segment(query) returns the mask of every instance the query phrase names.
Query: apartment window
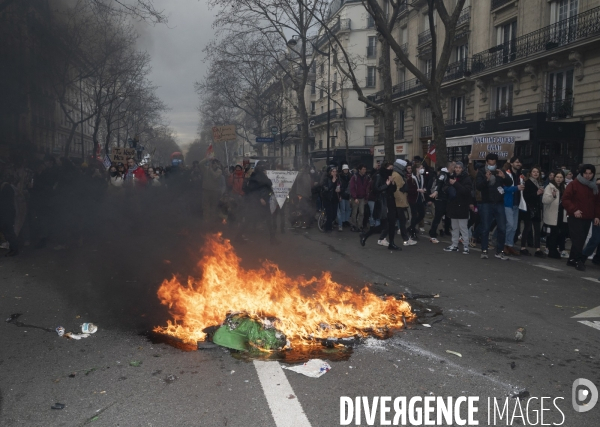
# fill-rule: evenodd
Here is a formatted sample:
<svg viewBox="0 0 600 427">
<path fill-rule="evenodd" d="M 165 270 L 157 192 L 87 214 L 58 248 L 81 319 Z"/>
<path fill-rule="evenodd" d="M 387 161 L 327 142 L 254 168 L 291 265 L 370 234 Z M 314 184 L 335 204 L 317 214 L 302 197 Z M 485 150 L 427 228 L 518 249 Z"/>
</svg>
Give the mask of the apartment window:
<svg viewBox="0 0 600 427">
<path fill-rule="evenodd" d="M 320 88 L 319 93 L 319 97 L 320 99 L 324 97 L 324 89 L 322 88 Z"/>
<path fill-rule="evenodd" d="M 423 66 L 424 64 L 423 72 L 428 76 L 432 75 L 431 74 L 432 66 L 432 59 L 427 59 L 426 61 L 425 59 Z"/>
<path fill-rule="evenodd" d="M 372 58 L 376 56 L 377 41 L 377 37 L 373 36 L 369 36 L 368 38 L 367 55 L 368 58 Z"/>
<path fill-rule="evenodd" d="M 324 73 L 324 64 L 323 62 L 320 66 L 320 74 L 323 75 Z"/>
<path fill-rule="evenodd" d="M 338 76 L 337 73 L 334 73 L 332 85 L 332 90 L 333 92 L 337 91 L 337 80 Z"/>
<path fill-rule="evenodd" d="M 406 74 L 404 69 L 403 68 L 399 68 L 397 72 L 397 84 L 401 84 L 405 82 L 405 80 Z"/>
<path fill-rule="evenodd" d="M 462 61 L 466 61 L 468 57 L 468 44 L 462 44 L 464 45 L 456 46 L 455 51 L 456 61 L 458 62 Z"/>
<path fill-rule="evenodd" d="M 568 19 L 568 18 L 572 18 L 578 14 L 578 0 L 556 0 L 551 3 L 551 24 Z"/>
<path fill-rule="evenodd" d="M 503 117 L 507 117 L 512 115 L 513 93 L 513 85 L 506 85 L 502 86 L 494 87 L 494 96 L 493 103 L 495 111 L 496 116 Z"/>
<path fill-rule="evenodd" d="M 311 114 L 315 114 L 316 110 L 316 103 L 315 101 L 311 101 Z"/>
<path fill-rule="evenodd" d="M 395 135 L 395 139 L 403 139 L 404 137 L 404 110 L 401 109 L 396 111 Z"/>
<path fill-rule="evenodd" d="M 464 97 L 451 97 L 451 115 L 450 119 L 451 119 L 450 123 L 451 125 L 463 122 L 465 114 L 464 111 Z"/>
<path fill-rule="evenodd" d="M 570 99 L 573 97 L 573 83 L 574 69 L 565 70 L 548 73 L 547 86 L 547 100 L 550 102 L 559 102 L 563 100 Z"/>
<path fill-rule="evenodd" d="M 311 84 L 311 92 L 310 90 L 311 95 L 315 95 L 316 93 L 316 81 L 312 81 Z"/>
<path fill-rule="evenodd" d="M 517 25 L 517 21 L 513 21 L 511 22 L 497 27 L 497 42 L 500 47 L 499 53 L 502 57 L 502 62 L 507 63 L 515 60 L 516 56 L 516 43 Z"/>
<path fill-rule="evenodd" d="M 366 86 L 369 87 L 376 87 L 376 67 L 372 66 L 371 67 L 367 67 L 367 81 Z"/>
<path fill-rule="evenodd" d="M 373 16 L 370 14 L 368 14 L 367 17 L 367 28 L 374 28 L 375 25 Z"/>
<path fill-rule="evenodd" d="M 365 145 L 369 146 L 374 144 L 374 126 L 366 126 L 365 129 Z"/>
<path fill-rule="evenodd" d="M 325 113 L 324 112 L 324 106 L 321 106 L 320 109 L 321 114 Z"/>
</svg>

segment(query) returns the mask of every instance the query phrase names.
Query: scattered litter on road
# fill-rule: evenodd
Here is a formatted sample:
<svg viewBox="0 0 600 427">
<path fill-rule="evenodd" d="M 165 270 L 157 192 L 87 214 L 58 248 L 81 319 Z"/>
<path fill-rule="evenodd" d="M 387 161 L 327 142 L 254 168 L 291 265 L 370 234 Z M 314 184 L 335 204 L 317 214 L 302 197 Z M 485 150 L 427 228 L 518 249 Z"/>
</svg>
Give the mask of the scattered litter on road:
<svg viewBox="0 0 600 427">
<path fill-rule="evenodd" d="M 84 334 L 91 334 L 95 333 L 98 329 L 97 326 L 92 323 L 84 323 L 81 325 L 81 329 Z"/>
<path fill-rule="evenodd" d="M 521 390 L 523 391 L 516 392 L 511 394 L 510 398 L 516 398 L 520 400 L 522 400 L 530 396 L 530 392 L 526 390 Z"/>
<path fill-rule="evenodd" d="M 547 279 L 541 279 L 544 281 L 550 281 Z"/>
<path fill-rule="evenodd" d="M 56 332 L 60 338 L 61 337 L 64 336 L 65 332 L 65 328 L 61 326 L 60 326 L 56 328 Z"/>
<path fill-rule="evenodd" d="M 90 336 L 90 334 L 84 334 L 86 333 L 78 334 L 77 334 L 70 332 L 66 333 L 63 336 L 69 339 L 77 340 L 81 340 L 82 338 L 86 338 Z"/>
<path fill-rule="evenodd" d="M 510 363 L 510 365 L 511 369 L 515 369 L 516 368 L 516 364 L 514 361 Z"/>
<path fill-rule="evenodd" d="M 135 361 L 130 361 L 129 365 L 133 367 L 140 367 L 143 362 L 141 361 L 137 361 L 133 360 Z"/>
<path fill-rule="evenodd" d="M 421 325 L 427 328 L 431 328 L 431 325 L 429 324 L 423 324 Z"/>
<path fill-rule="evenodd" d="M 313 378 L 319 378 L 330 370 L 331 366 L 326 362 L 320 359 L 312 359 L 302 365 L 290 366 L 281 366 L 284 368 L 304 375 Z"/>
<path fill-rule="evenodd" d="M 576 349 L 573 351 L 578 352 L 579 352 L 579 349 Z"/>
<path fill-rule="evenodd" d="M 261 350 L 261 351 L 282 350 L 287 344 L 287 340 L 284 334 L 277 330 L 274 326 L 278 321 L 277 319 L 253 319 L 246 315 L 235 313 L 228 315 L 222 326 L 217 329 L 213 336 L 213 342 L 218 345 L 240 351 Z"/>
<path fill-rule="evenodd" d="M 216 344 L 212 342 L 208 341 L 198 341 L 197 344 L 197 349 L 200 350 L 206 350 L 218 348 L 220 347 Z"/>
<path fill-rule="evenodd" d="M 171 374 L 166 377 L 164 381 L 168 384 L 172 383 L 178 379 L 178 377 L 174 375 Z"/>
<path fill-rule="evenodd" d="M 235 370 L 231 370 L 230 375 L 231 373 L 231 375 L 235 373 Z"/>
<path fill-rule="evenodd" d="M 10 323 L 12 322 L 16 319 L 22 315 L 22 313 L 13 313 L 15 314 L 11 314 L 6 320 L 6 322 Z"/>
<path fill-rule="evenodd" d="M 524 327 L 520 327 L 516 330 L 515 335 L 515 341 L 519 342 L 524 340 L 526 333 L 526 331 Z"/>
<path fill-rule="evenodd" d="M 291 394 L 286 397 L 289 399 L 295 399 L 296 397 L 295 395 Z"/>
<path fill-rule="evenodd" d="M 462 354 L 451 350 L 446 350 L 446 353 L 452 354 L 462 358 Z"/>
<path fill-rule="evenodd" d="M 56 403 L 50 407 L 52 408 L 51 409 L 57 410 L 61 410 L 65 408 L 66 405 L 61 403 Z"/>
</svg>

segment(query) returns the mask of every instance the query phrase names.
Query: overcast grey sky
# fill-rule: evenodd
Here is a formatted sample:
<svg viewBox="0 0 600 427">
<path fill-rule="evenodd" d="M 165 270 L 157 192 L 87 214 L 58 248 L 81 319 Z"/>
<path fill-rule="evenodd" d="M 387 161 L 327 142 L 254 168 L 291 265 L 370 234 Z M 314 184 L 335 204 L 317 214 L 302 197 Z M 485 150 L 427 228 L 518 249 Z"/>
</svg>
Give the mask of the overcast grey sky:
<svg viewBox="0 0 600 427">
<path fill-rule="evenodd" d="M 156 86 L 159 86 L 158 95 L 172 109 L 167 114 L 171 127 L 178 133 L 178 142 L 183 148 L 192 142 L 196 137 L 199 116 L 197 111 L 198 99 L 193 86 L 205 73 L 207 66 L 203 62 L 203 49 L 213 36 L 212 24 L 215 12 L 208 9 L 207 0 L 153 0 L 157 9 L 164 9 L 169 18 L 168 26 L 161 24 L 155 26 L 144 24 L 136 25 L 140 34 L 140 48 L 148 51 L 152 58 L 152 71 L 150 78 Z"/>
</svg>

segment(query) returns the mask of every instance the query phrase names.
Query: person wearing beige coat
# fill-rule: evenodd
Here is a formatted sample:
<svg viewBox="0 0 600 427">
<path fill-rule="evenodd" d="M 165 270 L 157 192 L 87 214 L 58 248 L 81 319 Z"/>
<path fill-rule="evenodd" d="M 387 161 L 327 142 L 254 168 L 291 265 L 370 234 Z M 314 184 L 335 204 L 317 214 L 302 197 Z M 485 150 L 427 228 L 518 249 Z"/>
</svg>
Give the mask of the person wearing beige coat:
<svg viewBox="0 0 600 427">
<path fill-rule="evenodd" d="M 402 191 L 405 185 L 406 169 L 407 161 L 398 158 L 393 165 L 392 181 L 396 184 L 397 189 L 394 194 L 396 210 L 396 215 L 400 224 L 400 232 L 405 246 L 408 245 L 409 237 L 406 227 L 407 220 L 406 215 L 406 210 L 409 206 L 407 192 Z"/>
<path fill-rule="evenodd" d="M 565 177 L 562 171 L 557 171 L 553 180 L 546 186 L 542 198 L 543 208 L 543 222 L 550 227 L 550 234 L 547 239 L 548 257 L 550 258 L 561 259 L 561 254 L 565 248 L 565 241 L 568 231 L 567 216 L 566 212 L 562 206 L 562 197 L 565 187 L 564 185 Z"/>
</svg>

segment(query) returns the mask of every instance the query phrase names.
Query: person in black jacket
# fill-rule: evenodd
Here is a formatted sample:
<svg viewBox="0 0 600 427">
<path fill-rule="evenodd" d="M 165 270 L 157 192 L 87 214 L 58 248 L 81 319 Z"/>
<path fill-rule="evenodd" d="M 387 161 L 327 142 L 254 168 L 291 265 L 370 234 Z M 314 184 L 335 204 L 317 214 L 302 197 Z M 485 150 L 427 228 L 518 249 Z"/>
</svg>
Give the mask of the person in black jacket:
<svg viewBox="0 0 600 427">
<path fill-rule="evenodd" d="M 429 198 L 432 199 L 435 207 L 435 215 L 429 231 L 430 239 L 431 243 L 439 243 L 437 232 L 437 228 L 445 215 L 444 226 L 444 230 L 440 230 L 440 235 L 446 234 L 450 235 L 450 218 L 446 215 L 447 205 L 447 197 L 446 188 L 448 185 L 448 177 L 452 170 L 445 168 L 439 168 L 438 174 L 431 187 Z"/>
<path fill-rule="evenodd" d="M 462 235 L 463 243 L 463 254 L 469 255 L 469 240 L 468 223 L 473 186 L 471 178 L 465 169 L 462 162 L 456 162 L 454 172 L 448 178 L 448 200 L 446 214 L 451 218 L 452 228 L 452 245 L 444 249 L 446 252 L 459 252 L 459 235 Z"/>
<path fill-rule="evenodd" d="M 533 227 L 534 243 L 536 250 L 534 256 L 541 258 L 547 257 L 540 247 L 540 240 L 542 213 L 542 197 L 544 190 L 541 179 L 541 168 L 535 165 L 531 170 L 528 178 L 525 182 L 525 188 L 523 194 L 527 207 L 527 211 L 525 217 L 525 224 L 521 238 L 521 255 L 531 255 L 526 247 L 528 238 Z"/>
<path fill-rule="evenodd" d="M 327 173 L 327 177 L 324 181 L 323 186 L 323 190 L 321 195 L 326 214 L 325 232 L 331 232 L 333 228 L 333 222 L 337 215 L 341 189 L 341 181 L 338 176 L 338 172 L 336 166 L 329 166 Z M 342 227 L 341 222 L 338 227 Z"/>
<path fill-rule="evenodd" d="M 498 156 L 494 153 L 488 153 L 486 157 L 486 162 L 485 167 L 479 169 L 476 178 L 476 187 L 481 193 L 481 202 L 478 207 L 482 222 L 481 239 L 482 250 L 481 259 L 488 259 L 488 252 L 489 234 L 492 222 L 495 218 L 497 225 L 498 236 L 495 257 L 502 260 L 507 260 L 503 250 L 505 242 L 506 224 L 506 218 L 504 204 L 504 187 L 512 184 L 511 180 L 507 178 L 503 171 L 497 167 Z"/>
<path fill-rule="evenodd" d="M 269 234 L 272 245 L 279 243 L 275 238 L 275 234 L 270 207 L 270 198 L 273 193 L 272 186 L 272 181 L 266 176 L 266 162 L 259 161 L 255 167 L 254 171 L 251 175 L 244 190 L 245 193 L 246 221 L 245 225 L 247 229 L 255 228 L 257 223 L 261 221 L 265 221 Z M 237 240 L 241 240 L 243 229 L 240 228 Z"/>
<path fill-rule="evenodd" d="M 8 241 L 10 250 L 4 255 L 8 257 L 17 255 L 19 251 L 18 240 L 15 230 L 16 213 L 15 202 L 15 191 L 18 178 L 12 174 L 7 174 L 4 180 L 0 176 L 0 231 Z"/>
<path fill-rule="evenodd" d="M 396 207 L 394 194 L 398 188 L 391 177 L 393 170 L 393 164 L 388 162 L 384 162 L 375 177 L 375 181 L 373 189 L 376 194 L 376 201 L 374 211 L 375 218 L 381 218 L 381 233 L 378 242 L 379 245 L 387 247 L 394 250 L 402 250 L 402 248 L 396 245 L 394 241 L 396 233 L 395 229 L 396 225 Z M 377 231 L 378 227 L 371 227 L 367 233 L 360 233 L 360 242 L 362 246 L 365 246 L 366 241 L 369 236 Z"/>
</svg>

